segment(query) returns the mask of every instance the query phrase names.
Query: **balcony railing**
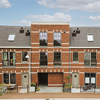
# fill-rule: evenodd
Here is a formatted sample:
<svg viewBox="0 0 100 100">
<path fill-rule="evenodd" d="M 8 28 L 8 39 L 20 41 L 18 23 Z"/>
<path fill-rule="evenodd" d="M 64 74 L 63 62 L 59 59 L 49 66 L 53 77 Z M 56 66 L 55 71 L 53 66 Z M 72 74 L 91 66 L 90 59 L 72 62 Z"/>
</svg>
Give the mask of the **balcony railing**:
<svg viewBox="0 0 100 100">
<path fill-rule="evenodd" d="M 97 60 L 84 60 L 84 66 L 97 66 Z"/>
<path fill-rule="evenodd" d="M 2 60 L 3 67 L 4 66 L 15 66 L 16 62 L 17 61 L 10 59 L 12 60 Z"/>
<path fill-rule="evenodd" d="M 54 60 L 54 65 L 61 65 L 61 60 L 60 59 L 58 60 Z"/>
<path fill-rule="evenodd" d="M 41 59 L 40 62 L 40 66 L 47 65 L 47 59 Z"/>
</svg>

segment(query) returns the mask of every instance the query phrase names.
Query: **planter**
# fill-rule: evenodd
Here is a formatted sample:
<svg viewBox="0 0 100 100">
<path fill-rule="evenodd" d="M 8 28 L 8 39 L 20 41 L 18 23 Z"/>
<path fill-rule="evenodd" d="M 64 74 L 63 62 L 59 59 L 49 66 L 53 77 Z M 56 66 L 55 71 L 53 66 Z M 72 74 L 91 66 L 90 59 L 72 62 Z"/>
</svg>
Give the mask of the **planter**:
<svg viewBox="0 0 100 100">
<path fill-rule="evenodd" d="M 35 86 L 31 86 L 30 88 L 30 92 L 35 92 Z"/>
</svg>

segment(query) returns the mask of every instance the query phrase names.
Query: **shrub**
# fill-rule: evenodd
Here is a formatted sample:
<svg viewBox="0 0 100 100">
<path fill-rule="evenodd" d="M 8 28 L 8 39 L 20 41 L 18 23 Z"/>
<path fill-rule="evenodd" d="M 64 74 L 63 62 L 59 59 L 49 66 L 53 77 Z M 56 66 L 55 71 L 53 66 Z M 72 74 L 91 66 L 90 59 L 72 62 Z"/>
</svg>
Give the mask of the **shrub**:
<svg viewBox="0 0 100 100">
<path fill-rule="evenodd" d="M 2 94 L 4 93 L 0 92 L 0 96 L 4 95 Z"/>
<path fill-rule="evenodd" d="M 40 88 L 38 87 L 37 86 L 36 91 L 40 91 Z"/>
<path fill-rule="evenodd" d="M 32 82 L 31 85 L 31 86 L 35 86 L 36 84 Z"/>
</svg>

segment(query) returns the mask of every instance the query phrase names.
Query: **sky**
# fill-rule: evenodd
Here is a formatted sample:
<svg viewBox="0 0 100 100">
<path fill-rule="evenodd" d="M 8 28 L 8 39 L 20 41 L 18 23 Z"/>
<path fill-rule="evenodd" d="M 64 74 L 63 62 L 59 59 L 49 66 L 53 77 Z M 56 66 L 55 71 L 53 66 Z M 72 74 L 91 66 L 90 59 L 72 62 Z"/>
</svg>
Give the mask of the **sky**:
<svg viewBox="0 0 100 100">
<path fill-rule="evenodd" d="M 69 22 L 71 27 L 80 26 L 82 27 L 93 26 L 99 27 L 100 25 L 100 0 L 0 0 L 0 25 L 19 26 L 31 26 L 31 21 L 34 22 Z"/>
</svg>

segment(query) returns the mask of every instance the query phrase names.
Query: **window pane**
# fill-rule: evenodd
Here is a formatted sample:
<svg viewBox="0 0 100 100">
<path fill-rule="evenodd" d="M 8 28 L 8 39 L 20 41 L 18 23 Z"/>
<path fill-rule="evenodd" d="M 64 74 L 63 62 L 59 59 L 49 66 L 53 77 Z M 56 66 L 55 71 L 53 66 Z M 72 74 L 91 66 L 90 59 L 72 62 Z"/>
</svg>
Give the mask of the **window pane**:
<svg viewBox="0 0 100 100">
<path fill-rule="evenodd" d="M 91 66 L 96 66 L 97 65 L 96 56 L 96 52 L 91 52 Z"/>
<path fill-rule="evenodd" d="M 73 52 L 73 61 L 78 61 L 78 52 Z"/>
<path fill-rule="evenodd" d="M 54 52 L 54 65 L 61 65 L 61 52 Z"/>
<path fill-rule="evenodd" d="M 87 41 L 88 41 L 92 42 L 93 40 L 93 35 L 92 34 L 88 34 L 87 37 Z"/>
<path fill-rule="evenodd" d="M 9 74 L 7 73 L 5 73 L 3 74 L 4 78 L 4 82 L 5 84 L 9 84 Z"/>
<path fill-rule="evenodd" d="M 10 52 L 10 66 L 15 66 L 15 52 Z"/>
<path fill-rule="evenodd" d="M 90 52 L 85 52 L 84 57 L 84 65 L 86 66 L 90 66 Z"/>
<path fill-rule="evenodd" d="M 40 33 L 40 46 L 47 46 L 47 33 Z"/>
<path fill-rule="evenodd" d="M 12 84 L 16 84 L 16 74 L 15 73 L 11 73 L 10 76 L 10 83 Z"/>
<path fill-rule="evenodd" d="M 8 56 L 8 52 L 3 52 L 3 66 L 9 66 Z"/>
<path fill-rule="evenodd" d="M 47 52 L 40 52 L 40 65 L 47 65 Z"/>
<path fill-rule="evenodd" d="M 25 58 L 27 54 L 27 52 L 22 52 L 22 61 L 29 61 L 27 60 L 29 59 Z"/>
<path fill-rule="evenodd" d="M 61 33 L 54 33 L 54 46 L 61 46 Z"/>
</svg>

